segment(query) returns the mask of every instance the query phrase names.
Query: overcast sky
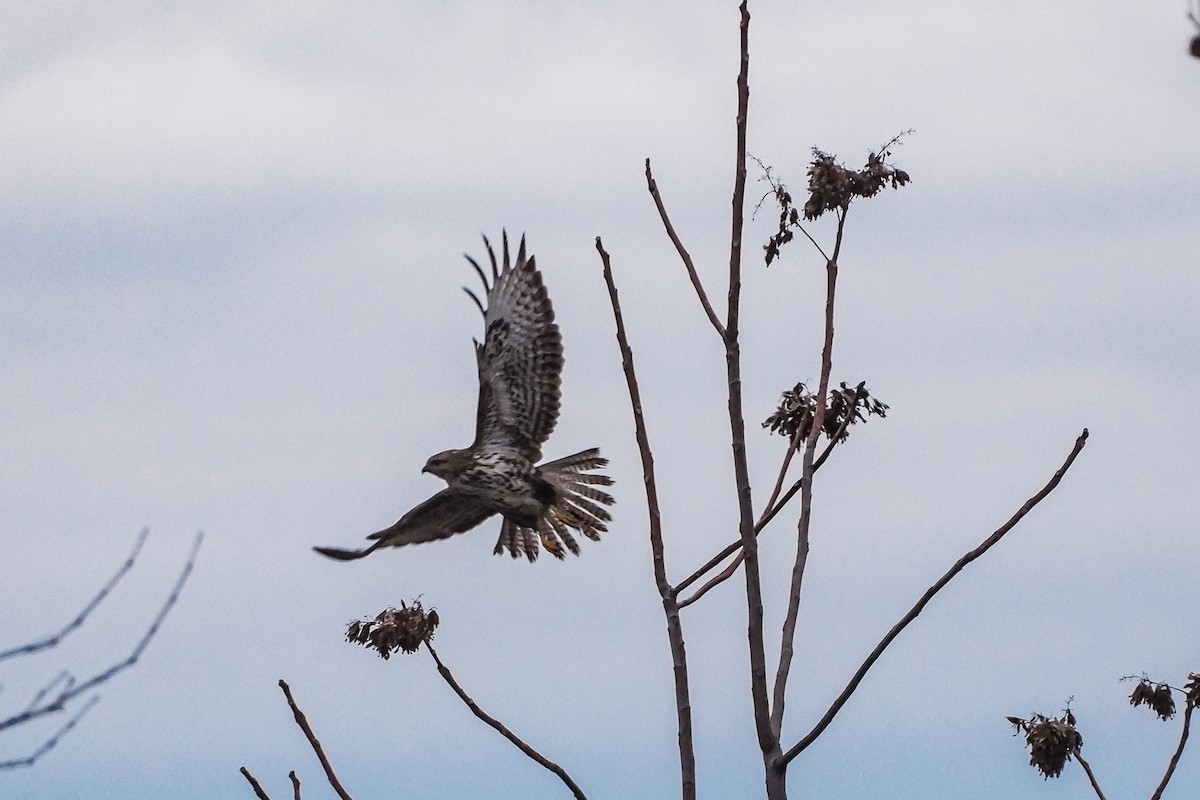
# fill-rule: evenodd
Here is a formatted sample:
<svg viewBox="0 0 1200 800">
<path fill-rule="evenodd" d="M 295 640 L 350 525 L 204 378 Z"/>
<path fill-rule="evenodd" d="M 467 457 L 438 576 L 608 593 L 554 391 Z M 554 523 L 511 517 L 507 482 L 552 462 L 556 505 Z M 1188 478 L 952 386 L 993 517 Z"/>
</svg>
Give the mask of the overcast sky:
<svg viewBox="0 0 1200 800">
<path fill-rule="evenodd" d="M 438 652 L 480 704 L 568 770 L 592 798 L 673 797 L 678 791 L 670 660 L 651 572 L 640 472 L 594 237 L 604 236 L 624 299 L 660 474 L 669 574 L 678 581 L 733 537 L 736 523 L 720 348 L 646 194 L 642 161 L 650 156 L 666 203 L 715 300 L 724 298 L 734 135 L 737 16 L 734 0 L 662 4 L 454 3 L 9 3 L 0 14 L 0 474 L 0 646 L 39 638 L 70 620 L 122 561 L 143 525 L 152 533 L 134 571 L 81 631 L 52 653 L 0 665 L 0 717 L 19 710 L 61 668 L 83 677 L 125 657 L 170 589 L 196 530 L 207 534 L 191 583 L 139 665 L 106 685 L 86 721 L 32 769 L 0 773 L 0 798 L 250 798 L 243 764 L 279 799 L 296 768 L 310 800 L 332 796 L 275 683 L 287 679 L 355 798 L 565 797 L 559 782 L 469 715 L 421 654 L 383 661 L 342 641 L 345 622 L 419 595 L 439 611 Z M 1182 683 L 1200 664 L 1196 635 L 1200 323 L 1200 63 L 1189 57 L 1185 2 L 907 2 L 753 3 L 749 148 L 798 192 L 813 145 L 857 166 L 872 148 L 911 128 L 893 157 L 914 183 L 852 208 L 841 262 L 834 381 L 865 382 L 892 412 L 855 431 L 818 476 L 812 544 L 785 740 L 803 735 L 882 635 L 951 563 L 1009 517 L 1054 472 L 1085 425 L 1092 439 L 1063 485 L 988 557 L 966 569 L 884 656 L 822 739 L 791 766 L 796 797 L 1089 798 L 1076 765 L 1055 783 L 1037 777 L 1003 715 L 1058 712 L 1071 696 L 1089 757 L 1110 797 L 1149 795 L 1173 749 L 1178 728 L 1125 705 L 1131 673 Z M 471 342 L 482 326 L 460 286 L 475 279 L 461 256 L 504 229 L 527 233 L 558 312 L 566 349 L 563 414 L 546 456 L 601 446 L 619 483 L 612 531 L 578 558 L 529 564 L 491 556 L 497 523 L 451 540 L 339 565 L 311 553 L 312 544 L 355 546 L 440 487 L 419 469 L 430 453 L 471 442 L 476 388 Z M 823 262 L 798 241 L 768 270 L 758 250 L 774 225 L 769 207 L 748 226 L 744 304 L 745 393 L 756 502 L 765 499 L 783 444 L 758 428 L 786 387 L 818 378 Z M 761 767 L 751 725 L 741 578 L 686 611 L 701 798 L 760 797 Z M 776 642 L 796 520 L 785 515 L 764 537 L 770 641 Z M 58 717 L 0 736 L 0 760 L 27 755 L 61 723 Z M 1188 752 L 1175 779 L 1178 798 L 1200 786 L 1200 755 Z M 767 189 L 752 181 L 748 207 Z"/>
</svg>

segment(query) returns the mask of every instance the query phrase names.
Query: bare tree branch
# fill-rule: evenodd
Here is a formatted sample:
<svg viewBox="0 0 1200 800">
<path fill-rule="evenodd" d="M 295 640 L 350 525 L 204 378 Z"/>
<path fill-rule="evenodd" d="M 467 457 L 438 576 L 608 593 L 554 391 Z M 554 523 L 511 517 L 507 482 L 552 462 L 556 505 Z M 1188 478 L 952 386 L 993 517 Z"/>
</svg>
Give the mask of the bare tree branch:
<svg viewBox="0 0 1200 800">
<path fill-rule="evenodd" d="M 674 588 L 677 593 L 682 592 L 685 588 L 710 571 L 732 554 L 737 553 L 735 559 L 723 570 L 678 604 L 680 610 L 697 601 L 713 588 L 731 577 L 742 563 L 745 558 L 740 552 L 742 544 L 740 539 L 729 545 Z M 801 489 L 803 482 L 803 477 L 793 484 L 778 503 L 772 506 L 768 502 L 768 507 L 755 525 L 755 536 L 760 533 Z M 828 443 L 821 455 L 814 463 L 813 472 L 819 469 L 825 462 L 852 419 L 852 415 L 847 415 L 843 420 L 838 430 Z M 780 474 L 786 473 L 786 463 Z"/>
<path fill-rule="evenodd" d="M 270 798 L 263 789 L 259 783 L 246 767 L 242 766 L 239 770 L 250 784 L 256 796 L 260 800 L 270 800 Z"/>
<path fill-rule="evenodd" d="M 798 451 L 801 441 L 801 435 L 804 431 L 803 427 L 798 425 L 794 434 L 790 439 L 781 464 L 773 489 L 764 506 L 764 511 L 756 526 L 756 532 L 763 519 L 773 507 L 779 497 L 794 455 Z M 842 431 L 846 425 L 848 420 L 843 422 Z"/>
<path fill-rule="evenodd" d="M 724 337 L 725 333 L 724 327 L 716 315 L 709 301 L 690 255 L 678 237 L 669 218 L 651 171 L 651 163 L 648 157 L 645 162 L 645 172 L 648 189 L 653 199 L 666 231 L 686 267 L 690 279 L 695 289 L 696 293 L 709 320 L 719 335 Z"/>
<path fill-rule="evenodd" d="M 602 261 L 603 275 L 608 291 L 616 327 L 616 336 L 622 359 L 622 364 L 634 418 L 635 434 L 642 463 L 648 510 L 650 535 L 653 557 L 654 578 L 661 595 L 667 596 L 671 594 L 671 588 L 666 575 L 664 549 L 653 454 L 650 446 L 633 358 L 624 323 L 618 293 L 612 273 L 610 256 L 604 248 L 600 237 L 596 237 L 595 245 Z"/>
<path fill-rule="evenodd" d="M 682 630 L 676 592 L 671 586 L 666 574 L 664 545 L 653 455 L 649 441 L 632 353 L 624 325 L 618 293 L 612 273 L 610 257 L 603 246 L 601 238 L 596 237 L 596 247 L 600 256 L 616 327 L 616 335 L 634 419 L 635 433 L 641 459 L 648 511 L 649 531 L 655 582 L 661 598 L 667 623 L 668 641 L 672 656 L 681 772 L 681 797 L 685 800 L 694 800 L 696 793 L 695 760 L 686 650 Z"/>
<path fill-rule="evenodd" d="M 1180 738 L 1177 748 L 1169 762 L 1162 780 L 1152 795 L 1150 800 L 1160 800 L 1166 788 L 1174 773 L 1188 740 L 1191 716 L 1195 706 L 1189 697 L 1185 707 Z"/>
<path fill-rule="evenodd" d="M 291 780 L 293 787 L 293 800 L 302 800 L 301 795 L 301 783 L 295 771 L 294 770 L 289 772 L 289 779 Z"/>
<path fill-rule="evenodd" d="M 99 700 L 99 696 L 92 696 L 73 717 L 36 750 L 30 755 L 25 758 L 0 762 L 0 770 L 32 766 L 36 761 L 56 746 L 62 737 L 74 728 L 83 717 Z"/>
<path fill-rule="evenodd" d="M 801 511 L 797 528 L 797 549 L 788 596 L 788 604 L 781 636 L 780 652 L 772 701 L 771 721 L 777 737 L 781 733 L 786 697 L 786 687 L 794 651 L 795 630 L 798 619 L 800 598 L 810 541 L 812 484 L 815 470 L 814 453 L 822 430 L 827 409 L 827 396 L 832 368 L 832 353 L 834 337 L 834 313 L 838 264 L 848 207 L 843 207 L 838 216 L 838 223 L 833 253 L 826 263 L 827 284 L 821 371 L 815 399 L 816 405 L 802 461 L 801 493 Z M 848 412 L 847 419 L 854 415 Z"/>
<path fill-rule="evenodd" d="M 66 704 L 83 693 L 107 681 L 136 663 L 176 602 L 193 568 L 197 554 L 203 539 L 203 533 L 197 533 L 191 552 L 171 592 L 143 637 L 127 658 L 113 665 L 106 670 L 80 683 L 68 677 L 67 686 L 53 695 L 49 700 L 28 708 L 23 712 L 0 722 L 0 731 L 22 724 L 44 715 L 63 710 Z"/>
<path fill-rule="evenodd" d="M 281 679 L 279 684 L 293 713 L 296 722 L 306 736 L 324 771 L 331 786 L 342 800 L 353 800 L 342 786 L 327 758 L 319 741 L 313 732 L 305 716 L 294 700 L 290 688 L 286 682 Z"/>
<path fill-rule="evenodd" d="M 736 123 L 735 174 L 731 208 L 731 227 L 727 321 L 725 327 L 726 370 L 728 393 L 728 404 L 735 483 L 737 491 L 739 528 L 745 565 L 747 608 L 747 642 L 749 654 L 753 715 L 758 742 L 765 756 L 778 748 L 778 739 L 771 730 L 769 700 L 767 690 L 765 644 L 763 634 L 763 605 L 751 487 L 746 453 L 739 337 L 741 275 L 746 173 L 746 138 L 749 98 L 749 52 L 748 39 L 750 18 L 747 1 L 740 4 L 740 66 L 737 82 L 738 105 Z"/>
<path fill-rule="evenodd" d="M 8 650 L 0 652 L 0 661 L 19 655 L 27 655 L 56 646 L 69 634 L 80 627 L 95 608 L 104 600 L 119 581 L 132 567 L 149 533 L 148 528 L 143 528 L 138 536 L 133 549 L 126 560 L 109 580 L 77 616 L 58 632 L 38 641 Z"/>
<path fill-rule="evenodd" d="M 1091 785 L 1099 800 L 1107 800 L 1099 785 L 1090 765 L 1081 755 L 1077 747 L 1071 749 L 1071 754 L 1079 763 L 1084 770 L 1089 780 Z"/>
<path fill-rule="evenodd" d="M 60 673 L 46 685 L 35 694 L 27 707 L 27 711 L 37 708 L 42 701 L 59 683 L 63 683 L 64 687 L 63 691 L 69 691 L 74 686 L 75 677 L 65 670 Z"/>
<path fill-rule="evenodd" d="M 1008 521 L 989 536 L 977 547 L 965 554 L 936 582 L 929 588 L 912 608 L 883 638 L 859 668 L 846 687 L 811 731 L 781 756 L 779 760 L 782 765 L 787 764 L 821 735 L 855 691 L 869 670 L 895 638 L 917 617 L 932 598 L 969 564 L 985 553 L 1019 523 L 1024 516 L 1055 489 L 1085 445 L 1088 435 L 1086 427 L 1077 439 L 1071 452 L 1059 469 L 1043 488 L 1029 499 Z"/>
<path fill-rule="evenodd" d="M 582 791 L 561 767 L 547 759 L 514 734 L 505 726 L 482 710 L 465 692 L 442 662 L 428 640 L 424 644 L 433 659 L 441 676 L 476 717 L 497 731 L 524 753 L 528 757 L 554 774 L 565 784 L 577 800 L 587 800 Z"/>
</svg>

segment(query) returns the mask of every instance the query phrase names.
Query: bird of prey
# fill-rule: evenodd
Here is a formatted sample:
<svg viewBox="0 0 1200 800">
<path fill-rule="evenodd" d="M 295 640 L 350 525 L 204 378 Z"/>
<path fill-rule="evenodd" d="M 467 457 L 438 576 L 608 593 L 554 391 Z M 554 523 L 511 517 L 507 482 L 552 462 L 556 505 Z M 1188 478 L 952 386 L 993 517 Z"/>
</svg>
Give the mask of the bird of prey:
<svg viewBox="0 0 1200 800">
<path fill-rule="evenodd" d="M 390 527 L 368 536 L 374 542 L 360 551 L 318 546 L 315 551 L 340 561 L 361 558 L 382 547 L 395 547 L 441 539 L 469 531 L 497 513 L 504 519 L 494 553 L 536 560 L 540 546 L 561 560 L 567 549 L 578 555 L 579 546 L 571 530 L 597 541 L 611 517 L 606 507 L 615 500 L 598 486 L 612 485 L 609 476 L 594 471 L 608 464 L 595 448 L 540 465 L 541 448 L 558 422 L 563 349 L 552 305 L 533 256 L 527 257 L 524 236 L 513 263 L 505 232 L 500 264 L 486 236 L 484 242 L 490 262 L 490 274 L 469 256 L 465 256 L 484 284 L 486 306 L 472 290 L 464 288 L 484 316 L 484 342 L 475 341 L 479 386 L 475 439 L 468 448 L 447 450 L 431 456 L 422 470 L 444 479 L 449 486 L 411 510 Z"/>
</svg>

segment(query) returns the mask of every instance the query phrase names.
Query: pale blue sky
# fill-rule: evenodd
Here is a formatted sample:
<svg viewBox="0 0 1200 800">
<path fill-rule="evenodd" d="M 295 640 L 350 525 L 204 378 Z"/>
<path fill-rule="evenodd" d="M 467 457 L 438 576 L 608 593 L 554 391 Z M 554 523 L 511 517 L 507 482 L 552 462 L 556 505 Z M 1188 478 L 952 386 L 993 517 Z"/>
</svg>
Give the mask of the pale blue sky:
<svg viewBox="0 0 1200 800">
<path fill-rule="evenodd" d="M 467 714 L 422 654 L 384 662 L 340 641 L 345 622 L 419 594 L 440 612 L 439 652 L 480 704 L 567 768 L 592 798 L 673 797 L 678 789 L 669 657 L 650 567 L 636 450 L 593 238 L 602 234 L 620 282 L 660 469 L 670 573 L 677 581 L 731 539 L 735 524 L 720 351 L 646 195 L 642 159 L 652 157 L 661 191 L 715 298 L 724 296 L 737 62 L 736 3 L 605 4 L 193 3 L 187 10 L 133 0 L 105 6 L 34 3 L 0 10 L 6 41 L 0 60 L 0 479 L 0 643 L 40 637 L 70 619 L 125 556 L 141 526 L 153 531 L 136 569 L 87 626 L 55 653 L 0 666 L 0 714 L 19 708 L 59 668 L 85 675 L 124 656 L 154 613 L 199 528 L 208 535 L 190 586 L 139 666 L 109 683 L 84 723 L 33 769 L 0 774 L 0 799 L 251 797 L 237 767 L 248 766 L 277 798 L 289 795 L 286 771 L 299 770 L 307 799 L 332 797 L 275 684 L 287 678 L 354 797 L 565 797 L 557 781 Z M 752 5 L 750 147 L 798 191 L 814 144 L 854 164 L 900 130 L 915 129 L 894 156 L 915 183 L 852 209 L 842 266 L 834 380 L 865 381 L 893 410 L 854 435 L 821 473 L 787 735 L 802 735 L 877 640 L 946 567 L 1004 520 L 1056 470 L 1083 426 L 1092 440 L 1060 489 L 985 560 L 970 567 L 887 653 L 822 740 L 792 765 L 795 797 L 1087 798 L 1092 794 L 1076 768 L 1047 785 L 1032 770 L 1002 716 L 1057 711 L 1072 694 L 1089 755 L 1110 796 L 1148 796 L 1175 742 L 1176 728 L 1125 706 L 1121 676 L 1143 671 L 1178 682 L 1200 665 L 1195 647 L 1197 470 L 1200 63 L 1188 57 L 1185 3 L 1019 2 L 1003 7 L 929 1 Z M 548 458 L 598 444 L 612 460 L 618 504 L 610 535 L 565 563 L 493 558 L 494 523 L 454 540 L 337 565 L 311 553 L 312 544 L 354 545 L 439 487 L 418 470 L 430 453 L 471 441 L 476 387 L 470 345 L 479 317 L 458 287 L 475 279 L 460 255 L 503 228 L 527 233 L 558 311 L 566 348 L 563 413 Z M 757 500 L 769 490 L 781 444 L 757 429 L 785 387 L 817 377 L 821 263 L 798 242 L 768 271 L 757 254 L 774 221 L 767 211 L 749 226 L 744 315 L 745 392 Z M 740 579 L 686 611 L 702 798 L 760 797 L 761 771 L 751 726 Z M 793 517 L 768 533 L 768 631 L 778 629 Z M 24 756 L 58 720 L 0 737 L 0 759 Z M 1176 797 L 1200 786 L 1200 758 L 1189 752 L 1177 776 Z"/>
</svg>

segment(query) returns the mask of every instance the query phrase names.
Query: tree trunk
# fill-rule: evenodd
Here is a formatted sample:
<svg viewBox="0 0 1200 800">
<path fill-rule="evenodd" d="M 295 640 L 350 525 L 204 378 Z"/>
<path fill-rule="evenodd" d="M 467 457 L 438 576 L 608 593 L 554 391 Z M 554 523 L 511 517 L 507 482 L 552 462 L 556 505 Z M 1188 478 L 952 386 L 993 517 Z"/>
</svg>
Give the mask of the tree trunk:
<svg viewBox="0 0 1200 800">
<path fill-rule="evenodd" d="M 777 766 L 776 761 L 781 754 L 781 749 L 777 746 L 764 754 L 766 800 L 787 800 L 786 778 L 787 765 Z"/>
</svg>

